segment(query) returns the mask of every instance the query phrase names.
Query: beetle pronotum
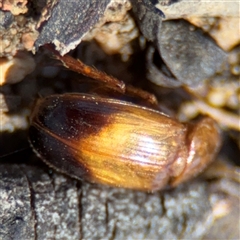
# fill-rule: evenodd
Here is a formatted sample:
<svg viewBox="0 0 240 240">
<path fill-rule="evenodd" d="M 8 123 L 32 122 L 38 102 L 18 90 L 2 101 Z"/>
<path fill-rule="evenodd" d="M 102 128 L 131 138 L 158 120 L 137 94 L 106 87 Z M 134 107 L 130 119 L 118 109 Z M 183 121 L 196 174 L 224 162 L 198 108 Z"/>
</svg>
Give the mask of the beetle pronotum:
<svg viewBox="0 0 240 240">
<path fill-rule="evenodd" d="M 149 191 L 161 189 L 167 186 L 175 186 L 201 172 L 213 159 L 219 148 L 220 138 L 217 126 L 211 118 L 206 117 L 196 124 L 183 124 L 158 111 L 119 100 L 84 94 L 65 94 L 61 95 L 54 95 L 38 100 L 31 116 L 30 135 L 30 142 L 35 152 L 49 165 L 58 170 L 78 179 L 84 179 L 94 183 L 106 184 L 113 186 Z M 58 56 L 68 66 L 68 59 Z"/>
</svg>

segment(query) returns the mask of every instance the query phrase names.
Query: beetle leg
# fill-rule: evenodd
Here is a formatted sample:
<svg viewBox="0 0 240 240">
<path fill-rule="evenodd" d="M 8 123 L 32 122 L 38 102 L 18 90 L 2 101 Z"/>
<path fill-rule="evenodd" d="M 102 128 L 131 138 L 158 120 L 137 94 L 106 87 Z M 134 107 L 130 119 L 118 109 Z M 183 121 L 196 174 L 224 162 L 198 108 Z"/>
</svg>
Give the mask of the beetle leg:
<svg viewBox="0 0 240 240">
<path fill-rule="evenodd" d="M 118 92 L 123 93 L 125 92 L 125 83 L 101 71 L 100 71 L 93 67 L 88 66 L 78 59 L 74 59 L 74 58 L 68 55 L 61 56 L 59 53 L 56 53 L 54 52 L 56 58 L 60 60 L 66 68 L 67 68 L 73 71 L 81 74 L 96 80 L 103 82 L 103 83 L 111 85 L 111 87 L 117 90 Z"/>
<path fill-rule="evenodd" d="M 151 105 L 156 106 L 158 105 L 158 102 L 154 94 L 151 94 L 148 92 L 138 88 L 136 88 L 130 85 L 127 85 L 126 88 L 126 93 L 129 93 L 130 95 L 140 97 L 150 103 Z"/>
<path fill-rule="evenodd" d="M 88 77 L 99 81 L 109 85 L 115 90 L 120 93 L 126 93 L 126 92 L 133 96 L 139 97 L 150 103 L 152 105 L 157 106 L 157 101 L 156 97 L 152 94 L 148 92 L 138 88 L 136 88 L 132 86 L 126 86 L 124 82 L 105 73 L 96 69 L 96 68 L 87 65 L 78 59 L 74 59 L 74 58 L 68 55 L 61 56 L 58 52 L 51 47 L 52 46 L 47 45 L 46 47 L 52 52 L 53 52 L 55 57 L 62 62 L 64 66 L 72 71 L 79 73 Z"/>
</svg>

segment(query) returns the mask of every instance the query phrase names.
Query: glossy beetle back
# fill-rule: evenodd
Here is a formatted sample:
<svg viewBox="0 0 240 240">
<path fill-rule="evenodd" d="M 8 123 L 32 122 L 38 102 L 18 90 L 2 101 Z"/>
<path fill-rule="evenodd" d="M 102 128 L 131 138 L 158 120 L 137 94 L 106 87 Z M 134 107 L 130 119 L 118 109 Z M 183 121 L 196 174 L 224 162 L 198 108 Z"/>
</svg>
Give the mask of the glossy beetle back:
<svg viewBox="0 0 240 240">
<path fill-rule="evenodd" d="M 66 94 L 64 95 L 55 95 L 39 100 L 32 114 L 30 130 L 30 141 L 33 148 L 43 160 L 56 169 L 78 179 L 85 179 L 89 181 L 119 187 L 151 191 L 163 188 L 169 184 L 175 185 L 189 178 L 204 168 L 213 158 L 219 146 L 219 134 L 212 119 L 207 118 L 196 128 L 188 127 L 161 113 L 150 109 L 137 106 L 126 102 L 80 94 Z"/>
</svg>

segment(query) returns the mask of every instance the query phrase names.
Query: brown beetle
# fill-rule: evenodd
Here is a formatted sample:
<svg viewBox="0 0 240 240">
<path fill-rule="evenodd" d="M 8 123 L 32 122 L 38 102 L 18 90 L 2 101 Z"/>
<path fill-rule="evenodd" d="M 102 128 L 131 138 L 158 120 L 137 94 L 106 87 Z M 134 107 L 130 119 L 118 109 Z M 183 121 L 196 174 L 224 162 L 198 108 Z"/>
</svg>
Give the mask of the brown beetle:
<svg viewBox="0 0 240 240">
<path fill-rule="evenodd" d="M 78 179 L 84 179 L 94 183 L 106 184 L 113 186 L 149 191 L 159 190 L 168 186 L 175 186 L 201 172 L 213 159 L 219 148 L 220 138 L 216 123 L 210 118 L 206 117 L 196 124 L 183 124 L 158 111 L 119 100 L 84 94 L 65 94 L 61 95 L 54 95 L 38 100 L 31 116 L 30 133 L 30 142 L 34 150 L 47 164 L 56 169 Z M 106 78 L 101 76 L 93 69 L 67 56 L 62 57 L 57 55 L 67 67 L 100 79 L 105 82 Z M 119 81 L 110 77 L 107 82 L 114 82 L 115 87 L 120 86 L 120 92 L 125 88 Z M 151 101 L 150 95 L 140 91 L 140 95 Z M 139 92 L 130 87 L 130 92 L 134 93 Z"/>
<path fill-rule="evenodd" d="M 33 112 L 30 129 L 30 141 L 33 148 L 38 155 L 52 167 L 73 177 L 112 186 L 152 191 L 164 188 L 168 185 L 174 186 L 194 176 L 203 170 L 213 159 L 219 147 L 219 134 L 214 121 L 210 118 L 205 118 L 196 125 L 184 125 L 159 112 L 122 101 L 79 94 L 66 94 L 64 95 L 54 95 L 43 99 L 39 99 Z"/>
</svg>

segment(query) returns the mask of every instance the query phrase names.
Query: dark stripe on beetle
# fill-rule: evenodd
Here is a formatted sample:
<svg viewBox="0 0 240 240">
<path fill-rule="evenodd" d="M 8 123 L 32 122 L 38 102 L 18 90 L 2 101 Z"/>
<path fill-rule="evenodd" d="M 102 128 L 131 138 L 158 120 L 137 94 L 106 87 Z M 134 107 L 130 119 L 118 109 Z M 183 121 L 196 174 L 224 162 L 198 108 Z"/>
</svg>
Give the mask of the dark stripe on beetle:
<svg viewBox="0 0 240 240">
<path fill-rule="evenodd" d="M 74 94 L 66 94 L 64 95 L 55 95 L 47 97 L 43 99 L 39 99 L 33 111 L 31 118 L 31 125 L 29 131 L 29 139 L 36 153 L 48 164 L 53 168 L 74 176 L 78 178 L 91 179 L 91 171 L 79 162 L 84 162 L 84 157 L 80 161 L 81 151 L 72 147 L 71 146 L 71 141 L 80 141 L 83 139 L 96 134 L 109 124 L 111 123 L 110 115 L 117 111 L 117 108 L 112 108 L 112 104 L 105 102 L 104 99 L 96 97 L 97 101 L 93 96 L 88 95 Z"/>
</svg>

